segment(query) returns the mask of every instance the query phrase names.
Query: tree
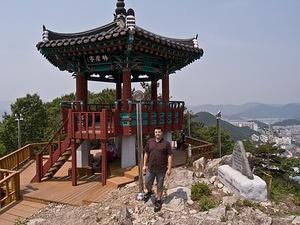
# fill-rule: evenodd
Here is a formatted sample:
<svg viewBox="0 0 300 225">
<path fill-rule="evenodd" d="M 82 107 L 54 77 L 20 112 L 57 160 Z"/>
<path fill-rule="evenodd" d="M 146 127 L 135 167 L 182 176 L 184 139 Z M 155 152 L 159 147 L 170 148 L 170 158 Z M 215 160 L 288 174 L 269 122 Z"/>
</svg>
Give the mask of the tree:
<svg viewBox="0 0 300 225">
<path fill-rule="evenodd" d="M 11 115 L 4 115 L 3 125 L 2 130 L 0 134 L 0 139 L 8 152 L 14 151 L 17 147 L 17 125 L 16 118 L 21 115 L 23 119 L 20 124 L 21 130 L 21 134 L 22 146 L 29 143 L 40 142 L 44 140 L 44 131 L 48 124 L 47 115 L 45 107 L 40 97 L 36 94 L 31 95 L 27 93 L 26 97 L 16 99 L 16 102 L 11 105 Z"/>
<path fill-rule="evenodd" d="M 6 113 L 3 117 L 2 129 L 0 132 L 0 139 L 2 143 L 4 146 L 4 154 L 6 154 L 16 149 L 17 149 L 18 146 L 17 141 L 18 143 L 17 136 L 17 125 L 15 119 L 12 115 L 8 115 Z"/>
<path fill-rule="evenodd" d="M 201 127 L 196 130 L 196 137 L 203 140 L 207 141 L 214 144 L 214 148 L 215 156 L 219 156 L 219 154 L 217 150 L 218 139 L 217 128 L 216 126 L 209 126 L 207 127 Z M 222 155 L 232 154 L 234 143 L 231 138 L 229 134 L 226 130 L 222 129 L 221 130 L 221 145 Z"/>
<path fill-rule="evenodd" d="M 299 170 L 297 173 L 292 167 L 300 168 L 300 158 L 290 158 L 282 157 L 281 154 L 285 151 L 269 143 L 255 146 L 249 141 L 245 141 L 244 144 L 246 151 L 250 152 L 252 155 L 250 158 L 250 164 L 254 169 L 254 173 L 259 176 L 263 178 L 267 183 L 271 190 L 270 195 L 272 199 L 279 200 L 286 200 L 289 196 L 293 195 L 293 200 L 295 204 L 300 205 L 300 184 L 290 178 L 300 175 Z M 272 182 L 269 181 L 272 180 Z"/>
<path fill-rule="evenodd" d="M 5 156 L 6 151 L 7 151 L 4 144 L 2 140 L 0 138 L 0 156 L 1 158 L 4 154 Z M 3 132 L 4 128 L 4 127 L 3 123 L 0 122 L 0 137 Z"/>
<path fill-rule="evenodd" d="M 196 116 L 192 113 L 190 111 L 190 119 L 188 119 L 188 113 L 185 113 L 184 118 L 184 131 L 187 135 L 188 133 L 188 120 L 190 120 L 190 126 L 191 136 L 211 143 L 214 144 L 214 150 L 215 156 L 219 156 L 219 154 L 217 151 L 217 144 L 218 140 L 217 131 L 217 127 L 215 126 L 204 126 L 204 124 L 200 122 L 198 122 L 195 118 Z M 222 129 L 221 130 L 221 143 L 222 155 L 231 154 L 232 152 L 234 143 L 229 134 L 226 130 Z"/>
<path fill-rule="evenodd" d="M 145 94 L 144 100 L 147 101 L 151 101 L 151 84 L 146 82 L 142 82 L 140 83 L 142 87 L 144 90 L 144 96 Z M 158 100 L 161 100 L 162 96 L 161 98 L 161 93 L 158 93 Z M 159 86 L 159 82 L 157 82 L 157 89 Z"/>
<path fill-rule="evenodd" d="M 89 92 L 88 100 L 89 104 L 109 104 L 111 105 L 115 103 L 116 99 L 116 91 L 115 89 L 111 89 L 107 88 L 98 93 Z"/>
<path fill-rule="evenodd" d="M 62 121 L 63 123 L 61 116 L 61 110 L 60 103 L 63 102 L 70 102 L 75 100 L 75 95 L 74 93 L 70 93 L 57 98 L 56 98 L 50 102 L 45 103 L 46 110 L 47 114 L 48 121 L 48 125 L 44 132 L 45 139 L 48 140 L 52 137 L 55 132 L 60 128 Z"/>
<path fill-rule="evenodd" d="M 56 98 L 50 102 L 46 103 L 47 116 L 49 119 L 49 126 L 46 128 L 45 133 L 46 140 L 50 139 L 55 132 L 59 129 L 62 124 L 61 111 L 60 103 L 63 102 L 71 102 L 75 100 L 75 95 L 74 93 L 70 93 L 57 98 Z M 116 94 L 115 89 L 109 89 L 107 88 L 98 93 L 89 92 L 88 95 L 88 103 L 91 104 L 99 104 L 99 105 L 103 104 L 114 105 L 116 97 L 115 98 Z"/>
<path fill-rule="evenodd" d="M 184 119 L 183 117 L 184 122 L 183 127 L 184 133 L 188 135 L 190 129 L 191 136 L 194 137 L 198 136 L 197 131 L 202 128 L 204 128 L 204 124 L 200 122 L 198 122 L 195 118 L 197 117 L 191 112 L 187 112 L 185 113 L 184 114 Z"/>
</svg>

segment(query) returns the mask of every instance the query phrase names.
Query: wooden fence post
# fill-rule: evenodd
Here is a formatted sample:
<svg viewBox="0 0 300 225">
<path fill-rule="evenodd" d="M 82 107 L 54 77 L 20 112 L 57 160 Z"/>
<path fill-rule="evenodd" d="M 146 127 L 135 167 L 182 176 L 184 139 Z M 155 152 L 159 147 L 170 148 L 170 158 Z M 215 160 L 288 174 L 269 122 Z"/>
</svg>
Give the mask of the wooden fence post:
<svg viewBox="0 0 300 225">
<path fill-rule="evenodd" d="M 39 183 L 41 182 L 42 176 L 42 153 L 37 153 L 36 156 L 36 179 L 38 180 L 35 180 Z"/>
</svg>

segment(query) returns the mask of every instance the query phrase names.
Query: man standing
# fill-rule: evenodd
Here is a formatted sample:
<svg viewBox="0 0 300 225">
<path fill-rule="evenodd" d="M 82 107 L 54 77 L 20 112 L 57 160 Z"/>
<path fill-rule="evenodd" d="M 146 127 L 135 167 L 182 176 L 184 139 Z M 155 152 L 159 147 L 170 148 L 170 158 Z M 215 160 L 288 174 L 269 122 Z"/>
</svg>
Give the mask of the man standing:
<svg viewBox="0 0 300 225">
<path fill-rule="evenodd" d="M 152 190 L 154 179 L 156 179 L 157 185 L 157 193 L 154 210 L 156 212 L 161 210 L 162 204 L 162 200 L 161 200 L 163 192 L 164 179 L 166 174 L 170 177 L 172 166 L 172 161 L 173 153 L 171 148 L 171 144 L 167 141 L 163 139 L 163 135 L 162 128 L 156 127 L 154 131 L 155 138 L 149 140 L 147 144 L 145 149 L 144 160 L 143 173 L 146 174 L 145 181 L 145 185 L 148 192 L 145 194 L 144 201 L 147 202 L 153 193 Z"/>
</svg>

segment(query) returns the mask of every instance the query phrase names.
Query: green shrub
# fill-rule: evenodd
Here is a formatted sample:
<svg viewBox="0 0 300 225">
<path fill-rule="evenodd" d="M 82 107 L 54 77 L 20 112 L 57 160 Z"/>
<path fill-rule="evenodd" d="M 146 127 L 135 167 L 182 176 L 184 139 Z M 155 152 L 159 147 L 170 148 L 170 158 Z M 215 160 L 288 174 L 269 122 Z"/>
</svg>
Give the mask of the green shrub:
<svg viewBox="0 0 300 225">
<path fill-rule="evenodd" d="M 272 200 L 276 201 L 280 201 L 283 199 L 284 199 L 289 195 L 300 196 L 300 185 L 293 181 L 289 180 L 284 180 L 280 178 L 274 178 L 272 182 L 271 194 L 270 196 Z"/>
<path fill-rule="evenodd" d="M 232 207 L 231 205 L 227 203 L 225 206 L 225 211 L 229 211 L 233 208 Z"/>
<path fill-rule="evenodd" d="M 255 203 L 247 199 L 244 199 L 243 201 L 243 205 L 247 207 L 254 207 L 255 205 Z"/>
<path fill-rule="evenodd" d="M 220 219 L 221 222 L 227 222 L 228 218 L 224 215 L 222 215 Z"/>
<path fill-rule="evenodd" d="M 298 206 L 300 206 L 300 195 L 295 195 L 294 198 L 294 204 Z"/>
<path fill-rule="evenodd" d="M 210 209 L 217 207 L 218 203 L 216 202 L 212 199 L 206 196 L 202 196 L 198 201 L 198 205 L 199 211 L 208 211 Z"/>
<path fill-rule="evenodd" d="M 238 199 L 233 205 L 234 208 L 242 208 L 244 205 L 242 200 L 240 199 Z"/>
<path fill-rule="evenodd" d="M 18 218 L 17 220 L 16 218 L 14 225 L 27 225 L 29 221 L 28 219 Z"/>
<path fill-rule="evenodd" d="M 211 195 L 211 190 L 207 184 L 201 183 L 196 183 L 192 185 L 191 190 L 191 197 L 193 201 L 195 201 L 200 200 L 203 196 L 207 196 Z"/>
</svg>

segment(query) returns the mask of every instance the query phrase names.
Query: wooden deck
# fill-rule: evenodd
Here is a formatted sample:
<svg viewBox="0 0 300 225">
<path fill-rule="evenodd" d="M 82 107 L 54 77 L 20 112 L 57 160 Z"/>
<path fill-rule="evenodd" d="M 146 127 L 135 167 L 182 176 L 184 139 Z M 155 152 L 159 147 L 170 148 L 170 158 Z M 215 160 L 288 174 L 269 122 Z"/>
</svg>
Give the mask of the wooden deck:
<svg viewBox="0 0 300 225">
<path fill-rule="evenodd" d="M 92 202 L 100 202 L 103 196 L 104 196 L 114 188 L 106 186 L 102 186 L 100 179 L 101 179 L 100 174 L 97 174 L 90 176 L 81 177 L 78 181 L 78 186 L 72 186 L 71 178 L 68 174 L 68 171 L 71 166 L 71 162 L 70 160 L 65 163 L 57 173 L 51 180 L 38 183 L 30 183 L 30 180 L 33 176 L 35 172 L 35 163 L 30 164 L 27 169 L 21 173 L 21 194 L 23 195 L 23 199 L 44 203 L 53 202 L 72 205 L 79 206 L 87 202 L 91 202 L 90 195 L 97 196 L 97 198 L 93 197 L 94 201 Z"/>
<path fill-rule="evenodd" d="M 78 180 L 78 186 L 72 186 L 71 178 L 68 174 L 68 170 L 71 166 L 71 162 L 70 160 L 62 166 L 53 179 L 39 183 L 30 183 L 30 182 L 36 171 L 35 161 L 33 160 L 24 167 L 20 175 L 20 179 L 21 193 L 23 200 L 15 203 L 0 211 L 0 224 L 14 224 L 18 218 L 23 219 L 29 217 L 51 202 L 79 206 L 94 203 L 99 203 L 113 188 L 109 186 L 102 186 L 100 179 L 100 174 L 96 174 L 92 176 L 83 177 Z M 122 172 L 118 170 L 113 170 L 112 177 L 119 175 Z M 112 165 L 116 167 L 118 165 Z"/>
<path fill-rule="evenodd" d="M 15 222 L 19 220 L 23 220 L 29 217 L 40 210 L 41 209 L 45 207 L 45 204 L 34 202 L 23 200 L 20 201 L 10 206 L 6 211 L 1 214 L 0 215 L 0 224 L 3 225 L 11 225 L 15 224 Z"/>
<path fill-rule="evenodd" d="M 130 170 L 126 171 L 120 168 L 120 160 L 109 164 L 110 170 L 110 176 L 106 183 L 109 185 L 103 186 L 100 181 L 101 179 L 99 172 L 91 176 L 81 177 L 78 181 L 78 186 L 72 186 L 71 178 L 68 174 L 68 171 L 71 166 L 71 158 L 62 166 L 53 179 L 39 183 L 30 183 L 30 182 L 36 171 L 35 159 L 33 160 L 24 167 L 20 175 L 21 194 L 24 199 L 14 204 L 7 210 L 0 212 L 0 224 L 14 224 L 18 218 L 24 219 L 32 215 L 51 202 L 71 205 L 76 206 L 87 205 L 91 203 L 100 203 L 106 195 L 114 189 L 125 185 L 136 180 L 138 175 L 138 170 L 136 166 Z M 186 153 L 183 151 L 174 150 L 174 166 L 178 166 L 184 164 L 185 162 Z"/>
</svg>

